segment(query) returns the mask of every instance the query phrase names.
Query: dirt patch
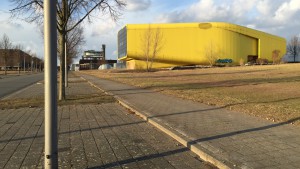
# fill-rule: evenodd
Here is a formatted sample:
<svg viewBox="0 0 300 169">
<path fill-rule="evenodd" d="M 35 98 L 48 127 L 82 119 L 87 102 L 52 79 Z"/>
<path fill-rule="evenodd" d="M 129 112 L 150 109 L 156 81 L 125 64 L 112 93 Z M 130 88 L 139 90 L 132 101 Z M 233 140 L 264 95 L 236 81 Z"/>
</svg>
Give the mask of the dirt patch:
<svg viewBox="0 0 300 169">
<path fill-rule="evenodd" d="M 282 65 L 253 66 L 247 67 L 234 67 L 212 68 L 203 69 L 183 70 L 146 72 L 140 71 L 102 71 L 96 70 L 82 71 L 85 73 L 107 79 L 118 81 L 140 87 L 157 91 L 178 97 L 220 107 L 226 107 L 227 109 L 249 114 L 276 122 L 287 122 L 300 125 L 300 72 L 299 68 L 300 64 L 286 64 Z"/>
</svg>

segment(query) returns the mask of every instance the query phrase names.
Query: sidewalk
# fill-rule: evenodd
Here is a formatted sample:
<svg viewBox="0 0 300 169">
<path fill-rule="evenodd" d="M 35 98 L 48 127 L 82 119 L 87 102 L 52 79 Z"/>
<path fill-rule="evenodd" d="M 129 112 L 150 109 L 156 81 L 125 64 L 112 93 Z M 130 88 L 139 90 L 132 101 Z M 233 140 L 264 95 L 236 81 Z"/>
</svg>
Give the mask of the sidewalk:
<svg viewBox="0 0 300 169">
<path fill-rule="evenodd" d="M 112 99 L 112 103 L 102 103 L 100 104 L 96 102 L 87 104 L 67 104 L 58 108 L 58 130 L 59 168 L 128 168 L 132 169 L 141 168 L 171 168 L 169 169 L 198 168 L 210 169 L 214 168 L 201 160 L 198 156 L 182 145 L 164 133 L 158 130 L 147 122 L 121 106 Z M 43 168 L 44 136 L 44 116 L 43 105 L 36 107 L 24 107 L 16 109 L 0 109 L 0 168 Z M 80 96 L 95 94 L 100 91 L 78 77 L 71 77 L 67 91 L 68 95 L 80 94 Z M 34 98 L 41 98 L 43 95 L 43 85 L 38 83 L 5 98 L 7 99 Z"/>
<path fill-rule="evenodd" d="M 299 168 L 300 164 L 300 128 L 289 124 L 295 121 L 300 119 L 300 117 L 283 123 L 274 123 L 244 114 L 236 112 L 232 112 L 222 108 L 208 106 L 206 105 L 161 94 L 150 90 L 146 90 L 131 86 L 115 82 L 97 78 L 89 75 L 82 74 L 80 75 L 96 86 L 113 95 L 122 103 L 138 113 L 150 122 L 179 141 L 198 154 L 202 158 L 212 163 L 221 168 L 239 168 L 248 169 L 253 168 L 288 169 Z"/>
</svg>

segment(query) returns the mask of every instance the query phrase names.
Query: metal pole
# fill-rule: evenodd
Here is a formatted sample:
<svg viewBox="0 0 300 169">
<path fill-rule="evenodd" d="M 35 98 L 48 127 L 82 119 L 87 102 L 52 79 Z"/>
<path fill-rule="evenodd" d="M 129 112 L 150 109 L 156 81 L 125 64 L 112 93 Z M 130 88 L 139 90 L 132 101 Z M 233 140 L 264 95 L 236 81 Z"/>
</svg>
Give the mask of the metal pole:
<svg viewBox="0 0 300 169">
<path fill-rule="evenodd" d="M 65 44 L 65 87 L 68 87 L 68 69 L 67 66 L 68 68 L 67 63 L 67 43 L 66 41 Z M 66 40 L 67 41 L 67 37 Z"/>
<path fill-rule="evenodd" d="M 57 41 L 56 18 L 56 0 L 44 0 L 44 29 L 45 59 L 45 154 L 44 169 L 51 169 L 58 168 L 58 151 L 57 128 Z"/>
<path fill-rule="evenodd" d="M 31 75 L 33 71 L 33 58 L 31 58 Z"/>
<path fill-rule="evenodd" d="M 26 65 L 25 60 L 25 55 L 24 58 L 24 75 L 25 73 L 25 69 Z"/>
</svg>

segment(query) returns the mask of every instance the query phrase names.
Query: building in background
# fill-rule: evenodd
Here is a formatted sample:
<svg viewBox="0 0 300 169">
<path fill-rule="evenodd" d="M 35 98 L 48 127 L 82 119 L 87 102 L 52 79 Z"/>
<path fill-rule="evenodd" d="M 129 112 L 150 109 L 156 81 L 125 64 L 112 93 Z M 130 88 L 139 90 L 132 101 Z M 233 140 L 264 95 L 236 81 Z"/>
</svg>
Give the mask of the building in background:
<svg viewBox="0 0 300 169">
<path fill-rule="evenodd" d="M 255 62 L 259 59 L 267 60 L 271 63 L 274 56 L 273 54 L 275 51 L 280 59 L 286 52 L 286 40 L 280 37 L 256 30 L 234 24 L 226 23 L 211 22 L 209 23 L 186 23 L 164 24 L 131 24 L 127 25 L 118 32 L 118 60 L 125 61 L 128 69 L 146 69 L 146 64 L 145 49 L 148 49 L 151 56 L 153 46 L 144 47 L 146 43 L 154 40 L 149 40 L 156 36 L 154 32 L 161 31 L 157 35 L 161 36 L 160 49 L 155 55 L 157 55 L 153 59 L 153 68 L 163 68 L 176 66 L 193 65 L 204 65 L 211 64 L 211 59 L 222 61 L 230 61 L 232 65 L 237 64 L 251 62 Z M 150 33 L 155 35 L 149 36 Z"/>
<path fill-rule="evenodd" d="M 44 61 L 37 57 L 34 57 L 23 51 L 18 49 L 0 49 L 0 70 L 4 70 L 6 66 L 6 70 L 23 70 L 25 69 L 27 71 L 39 71 L 43 70 L 44 66 Z"/>
<path fill-rule="evenodd" d="M 82 57 L 79 62 L 79 69 L 82 70 L 98 69 L 100 65 L 106 64 L 110 64 L 112 66 L 115 62 L 116 64 L 117 60 L 106 60 L 106 54 L 105 49 L 106 47 L 103 43 L 102 47 L 102 51 L 98 51 L 92 50 L 84 51 L 84 53 Z"/>
</svg>

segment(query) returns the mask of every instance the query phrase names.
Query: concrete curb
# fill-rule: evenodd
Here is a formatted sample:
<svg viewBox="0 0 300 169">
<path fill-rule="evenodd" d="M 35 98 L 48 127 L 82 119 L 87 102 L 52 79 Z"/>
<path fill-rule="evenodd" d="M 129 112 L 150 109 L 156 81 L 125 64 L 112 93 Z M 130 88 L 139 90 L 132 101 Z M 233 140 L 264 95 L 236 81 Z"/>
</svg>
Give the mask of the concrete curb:
<svg viewBox="0 0 300 169">
<path fill-rule="evenodd" d="M 82 77 L 81 78 L 85 80 L 92 86 L 100 90 L 109 95 L 113 96 L 119 103 L 119 104 L 133 112 L 139 116 L 143 119 L 151 124 L 155 127 L 162 131 L 176 140 L 196 154 L 202 159 L 212 164 L 221 169 L 223 169 L 238 168 L 231 164 L 225 164 L 230 162 L 217 159 L 217 158 L 212 156 L 211 153 L 206 152 L 206 150 L 199 145 L 190 144 L 191 140 L 185 138 L 171 129 L 166 126 L 164 126 L 158 122 L 151 118 L 149 118 L 145 115 L 137 110 L 131 105 L 121 98 L 111 93 L 104 90 L 90 81 Z"/>
</svg>

